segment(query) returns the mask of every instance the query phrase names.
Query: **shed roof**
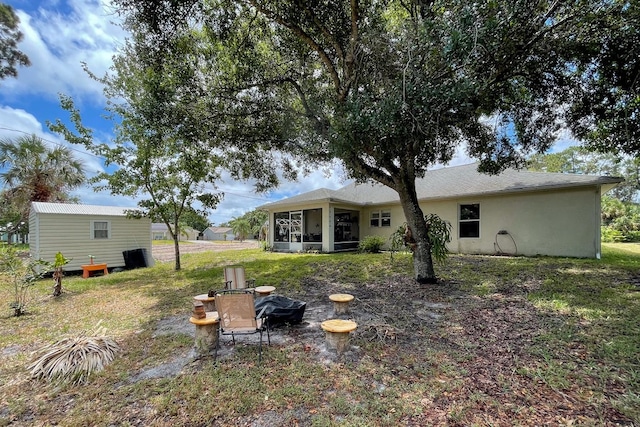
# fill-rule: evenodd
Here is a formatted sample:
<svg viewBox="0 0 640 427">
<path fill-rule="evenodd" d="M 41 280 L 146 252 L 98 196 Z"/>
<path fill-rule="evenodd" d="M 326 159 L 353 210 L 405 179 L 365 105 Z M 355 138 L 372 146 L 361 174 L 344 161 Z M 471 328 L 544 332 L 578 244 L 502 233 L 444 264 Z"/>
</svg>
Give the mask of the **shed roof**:
<svg viewBox="0 0 640 427">
<path fill-rule="evenodd" d="M 108 206 L 90 205 L 74 204 L 60 203 L 38 202 L 32 202 L 31 207 L 32 211 L 37 213 L 52 214 L 88 215 L 109 216 L 127 216 L 127 211 L 139 209 L 133 207 L 122 207 Z"/>
<path fill-rule="evenodd" d="M 523 170 L 508 169 L 499 175 L 487 175 L 477 171 L 478 163 L 427 171 L 424 177 L 416 180 L 416 189 L 419 200 L 428 200 L 467 197 L 508 193 L 546 190 L 595 185 L 614 186 L 623 181 L 623 178 L 603 176 L 557 173 L 535 172 Z M 338 190 L 320 189 L 312 191 L 261 206 L 262 209 L 318 201 L 343 202 L 359 205 L 372 204 L 376 205 L 398 203 L 399 197 L 396 191 L 379 183 L 368 183 L 362 184 L 352 183 Z"/>
</svg>

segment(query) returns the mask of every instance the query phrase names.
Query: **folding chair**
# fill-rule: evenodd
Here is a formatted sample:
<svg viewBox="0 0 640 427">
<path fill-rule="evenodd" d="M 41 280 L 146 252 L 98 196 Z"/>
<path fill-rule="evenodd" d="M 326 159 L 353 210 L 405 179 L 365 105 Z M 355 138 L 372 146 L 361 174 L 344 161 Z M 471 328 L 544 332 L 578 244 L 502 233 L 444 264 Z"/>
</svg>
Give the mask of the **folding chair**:
<svg viewBox="0 0 640 427">
<path fill-rule="evenodd" d="M 259 355 L 259 362 L 261 361 L 263 332 L 267 330 L 268 343 L 270 346 L 270 335 L 269 330 L 268 317 L 265 313 L 266 306 L 256 315 L 253 292 L 245 289 L 235 290 L 223 290 L 215 292 L 215 303 L 219 318 L 219 335 L 232 335 L 233 344 L 235 345 L 235 335 L 260 334 Z"/>
<path fill-rule="evenodd" d="M 246 279 L 244 267 L 240 266 L 229 266 L 224 268 L 225 289 L 233 290 L 236 289 L 250 289 L 255 287 L 255 279 Z"/>
</svg>

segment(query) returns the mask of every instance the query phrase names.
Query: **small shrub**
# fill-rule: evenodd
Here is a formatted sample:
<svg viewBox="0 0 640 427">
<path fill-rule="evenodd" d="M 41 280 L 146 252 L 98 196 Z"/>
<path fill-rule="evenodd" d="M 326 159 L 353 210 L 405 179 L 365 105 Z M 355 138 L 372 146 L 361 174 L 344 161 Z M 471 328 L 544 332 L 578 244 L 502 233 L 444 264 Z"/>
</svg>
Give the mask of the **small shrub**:
<svg viewBox="0 0 640 427">
<path fill-rule="evenodd" d="M 367 236 L 359 242 L 358 248 L 359 252 L 368 253 L 379 253 L 386 241 L 383 237 L 379 236 Z"/>
<path fill-rule="evenodd" d="M 11 280 L 7 284 L 13 288 L 14 300 L 10 302 L 10 306 L 14 311 L 14 316 L 20 316 L 25 314 L 28 300 L 28 290 L 35 282 L 43 277 L 46 273 L 51 264 L 42 260 L 35 260 L 30 257 L 24 260 L 20 256 L 18 252 L 10 245 L 5 247 L 0 247 L 0 273 L 4 274 Z"/>
<path fill-rule="evenodd" d="M 623 242 L 625 239 L 623 234 L 618 230 L 612 228 L 608 226 L 601 227 L 601 238 L 602 242 L 612 243 L 616 243 Z"/>
<path fill-rule="evenodd" d="M 272 251 L 272 247 L 269 245 L 268 241 L 264 240 L 260 240 L 260 242 L 259 242 L 261 250 L 266 252 L 270 252 Z"/>
</svg>

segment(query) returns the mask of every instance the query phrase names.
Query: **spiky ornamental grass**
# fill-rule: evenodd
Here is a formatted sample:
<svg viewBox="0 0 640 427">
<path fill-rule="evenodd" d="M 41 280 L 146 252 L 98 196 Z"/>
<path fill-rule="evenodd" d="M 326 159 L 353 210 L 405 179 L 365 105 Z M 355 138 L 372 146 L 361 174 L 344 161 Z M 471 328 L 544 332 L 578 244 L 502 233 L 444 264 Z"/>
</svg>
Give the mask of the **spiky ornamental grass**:
<svg viewBox="0 0 640 427">
<path fill-rule="evenodd" d="M 99 328 L 89 337 L 85 332 L 76 337 L 66 338 L 46 346 L 35 353 L 41 355 L 28 366 L 33 378 L 44 379 L 50 382 L 54 381 L 67 382 L 74 384 L 86 383 L 92 373 L 99 372 L 114 359 L 117 352 L 120 348 L 114 340 L 106 336 L 104 328 Z"/>
</svg>

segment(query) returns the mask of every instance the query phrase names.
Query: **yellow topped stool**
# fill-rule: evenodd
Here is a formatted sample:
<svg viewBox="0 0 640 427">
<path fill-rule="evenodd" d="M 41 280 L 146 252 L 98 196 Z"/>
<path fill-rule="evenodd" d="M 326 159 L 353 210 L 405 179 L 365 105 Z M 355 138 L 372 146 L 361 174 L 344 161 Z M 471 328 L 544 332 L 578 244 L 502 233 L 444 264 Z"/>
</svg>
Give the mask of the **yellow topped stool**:
<svg viewBox="0 0 640 427">
<path fill-rule="evenodd" d="M 254 290 L 258 298 L 261 297 L 267 296 L 274 292 L 276 288 L 273 286 L 259 286 L 254 289 Z"/>
<path fill-rule="evenodd" d="M 354 297 L 353 295 L 340 293 L 341 294 L 333 294 L 328 297 L 334 304 L 334 311 L 336 315 L 345 314 L 349 313 L 349 306 Z"/>
<path fill-rule="evenodd" d="M 195 337 L 195 347 L 197 352 L 201 357 L 209 354 L 217 347 L 219 319 L 218 312 L 213 311 L 211 312 L 206 312 L 206 317 L 201 319 L 194 317 L 190 317 L 189 321 L 196 326 Z"/>
<path fill-rule="evenodd" d="M 205 294 L 201 294 L 194 297 L 194 301 L 199 301 L 203 303 L 205 311 L 208 312 L 214 312 L 215 310 L 215 297 L 210 297 L 206 292 Z"/>
<path fill-rule="evenodd" d="M 336 350 L 339 356 L 347 349 L 350 335 L 351 332 L 357 328 L 357 323 L 349 320 L 333 319 L 322 322 L 321 325 L 322 329 L 325 330 L 325 335 L 327 347 Z"/>
</svg>

